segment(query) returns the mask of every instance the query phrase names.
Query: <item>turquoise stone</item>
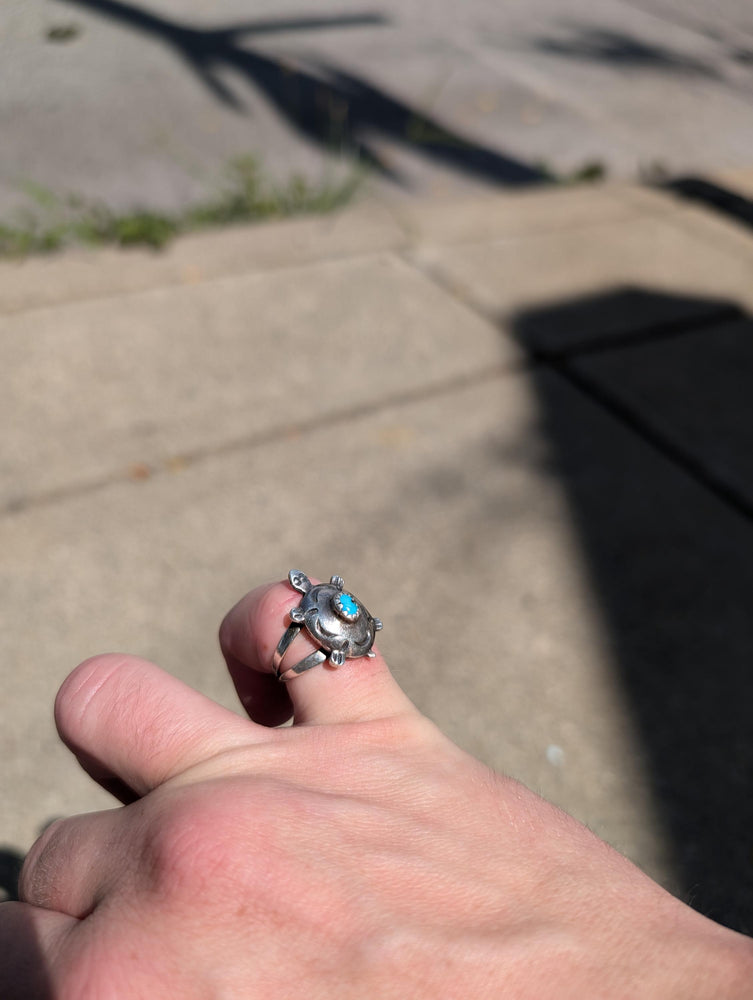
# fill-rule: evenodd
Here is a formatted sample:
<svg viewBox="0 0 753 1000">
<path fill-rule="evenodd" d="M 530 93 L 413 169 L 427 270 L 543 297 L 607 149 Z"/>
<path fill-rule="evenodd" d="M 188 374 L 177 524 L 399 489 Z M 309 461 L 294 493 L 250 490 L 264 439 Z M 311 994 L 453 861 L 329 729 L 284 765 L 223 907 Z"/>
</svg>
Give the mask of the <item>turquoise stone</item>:
<svg viewBox="0 0 753 1000">
<path fill-rule="evenodd" d="M 353 596 L 345 592 L 341 592 L 337 597 L 335 602 L 337 611 L 345 617 L 350 618 L 357 617 L 359 609 L 356 601 Z"/>
</svg>

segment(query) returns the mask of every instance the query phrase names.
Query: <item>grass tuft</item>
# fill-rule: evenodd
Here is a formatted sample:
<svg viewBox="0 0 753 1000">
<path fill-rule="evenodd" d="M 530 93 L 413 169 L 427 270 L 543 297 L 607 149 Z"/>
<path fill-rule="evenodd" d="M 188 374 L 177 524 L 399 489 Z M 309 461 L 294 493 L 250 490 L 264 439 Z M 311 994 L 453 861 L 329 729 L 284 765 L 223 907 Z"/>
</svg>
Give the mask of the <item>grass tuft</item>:
<svg viewBox="0 0 753 1000">
<path fill-rule="evenodd" d="M 224 184 L 216 194 L 204 201 L 172 214 L 157 212 L 142 208 L 119 212 L 104 204 L 73 195 L 62 199 L 44 187 L 31 183 L 23 185 L 30 204 L 16 212 L 12 220 L 0 224 L 0 257 L 17 257 L 37 253 L 47 253 L 72 245 L 116 245 L 124 247 L 138 245 L 159 249 L 179 234 L 210 228 L 310 213 L 326 214 L 348 203 L 361 183 L 362 176 L 354 171 L 340 182 L 313 183 L 298 174 L 282 185 L 267 179 L 254 156 L 245 156 L 232 162 L 227 169 Z"/>
<path fill-rule="evenodd" d="M 50 42 L 55 43 L 63 43 L 72 41 L 78 38 L 82 32 L 80 25 L 72 23 L 61 24 L 50 26 L 45 33 L 45 39 Z"/>
</svg>

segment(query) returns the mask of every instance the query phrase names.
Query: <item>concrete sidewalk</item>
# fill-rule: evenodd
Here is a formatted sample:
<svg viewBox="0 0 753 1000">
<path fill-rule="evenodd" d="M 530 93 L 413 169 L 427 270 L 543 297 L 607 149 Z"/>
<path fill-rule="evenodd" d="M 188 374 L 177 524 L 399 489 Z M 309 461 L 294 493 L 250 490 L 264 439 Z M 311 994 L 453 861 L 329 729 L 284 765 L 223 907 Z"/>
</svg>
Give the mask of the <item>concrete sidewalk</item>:
<svg viewBox="0 0 753 1000">
<path fill-rule="evenodd" d="M 748 165 L 753 159 L 750 105 L 753 92 L 753 16 L 748 0 L 512 0 L 502 4 L 479 0 L 385 0 L 369 5 L 312 0 L 288 6 L 272 0 L 9 0 L 0 5 L 0 64 L 4 68 L 0 115 L 0 219 L 29 204 L 26 186 L 32 181 L 63 197 L 71 193 L 131 211 L 136 205 L 169 212 L 204 200 L 221 186 L 228 161 L 251 153 L 262 156 L 264 171 L 281 184 L 298 171 L 313 183 L 358 161 L 396 198 L 531 184 L 543 169 L 562 177 L 597 161 L 611 178 L 635 178 L 660 167 L 673 176 Z"/>
<path fill-rule="evenodd" d="M 0 266 L 0 325 L 6 430 L 0 463 L 3 717 L 0 843 L 23 852 L 50 817 L 110 805 L 58 744 L 50 715 L 55 689 L 73 665 L 94 652 L 117 648 L 149 657 L 227 706 L 235 703 L 214 639 L 223 612 L 247 589 L 296 567 L 324 578 L 337 571 L 386 623 L 379 644 L 411 698 L 461 745 L 562 805 L 660 880 L 710 914 L 742 928 L 753 909 L 750 854 L 753 679 L 750 673 L 753 627 L 748 605 L 753 586 L 752 236 L 734 224 L 655 191 L 618 185 L 485 197 L 444 205 L 363 203 L 339 215 L 186 237 L 161 255 L 138 252 L 77 253 Z"/>
</svg>

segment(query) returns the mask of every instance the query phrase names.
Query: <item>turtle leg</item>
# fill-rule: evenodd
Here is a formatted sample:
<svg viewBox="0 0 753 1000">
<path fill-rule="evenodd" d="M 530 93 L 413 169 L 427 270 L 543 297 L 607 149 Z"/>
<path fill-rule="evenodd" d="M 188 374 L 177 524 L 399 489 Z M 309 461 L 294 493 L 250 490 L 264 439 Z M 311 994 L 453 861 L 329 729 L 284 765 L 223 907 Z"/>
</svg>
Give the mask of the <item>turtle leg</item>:
<svg viewBox="0 0 753 1000">
<path fill-rule="evenodd" d="M 337 636 L 326 631 L 320 621 L 318 609 L 313 607 L 305 615 L 305 625 L 315 638 L 319 639 L 328 650 L 327 657 L 333 666 L 340 666 L 344 663 L 350 643 L 349 639 Z"/>
<path fill-rule="evenodd" d="M 343 578 L 337 575 L 333 575 L 330 581 L 330 585 L 334 586 L 341 591 L 344 589 L 344 582 Z"/>
<path fill-rule="evenodd" d="M 329 654 L 329 660 L 331 665 L 335 667 L 341 666 L 345 663 L 347 650 L 349 646 L 349 642 L 346 638 L 339 641 L 337 645 Z"/>
<path fill-rule="evenodd" d="M 344 637 L 338 637 L 336 638 L 330 638 L 329 642 L 331 647 L 328 657 L 330 664 L 335 667 L 343 666 L 350 647 L 350 640 Z"/>
</svg>

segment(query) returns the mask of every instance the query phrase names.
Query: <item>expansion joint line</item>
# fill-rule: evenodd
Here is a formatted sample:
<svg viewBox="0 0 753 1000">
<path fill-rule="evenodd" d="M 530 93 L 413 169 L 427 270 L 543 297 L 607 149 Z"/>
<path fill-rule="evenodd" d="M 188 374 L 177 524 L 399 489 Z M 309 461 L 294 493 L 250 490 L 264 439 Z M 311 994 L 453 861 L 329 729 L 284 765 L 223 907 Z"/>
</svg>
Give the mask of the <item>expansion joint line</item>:
<svg viewBox="0 0 753 1000">
<path fill-rule="evenodd" d="M 686 448 L 634 407 L 615 396 L 595 379 L 574 367 L 567 359 L 543 359 L 538 363 L 543 367 L 548 367 L 570 383 L 576 389 L 606 411 L 665 458 L 683 471 L 701 486 L 748 521 L 753 523 L 753 503 L 742 490 L 705 465 L 690 449 Z"/>
</svg>

